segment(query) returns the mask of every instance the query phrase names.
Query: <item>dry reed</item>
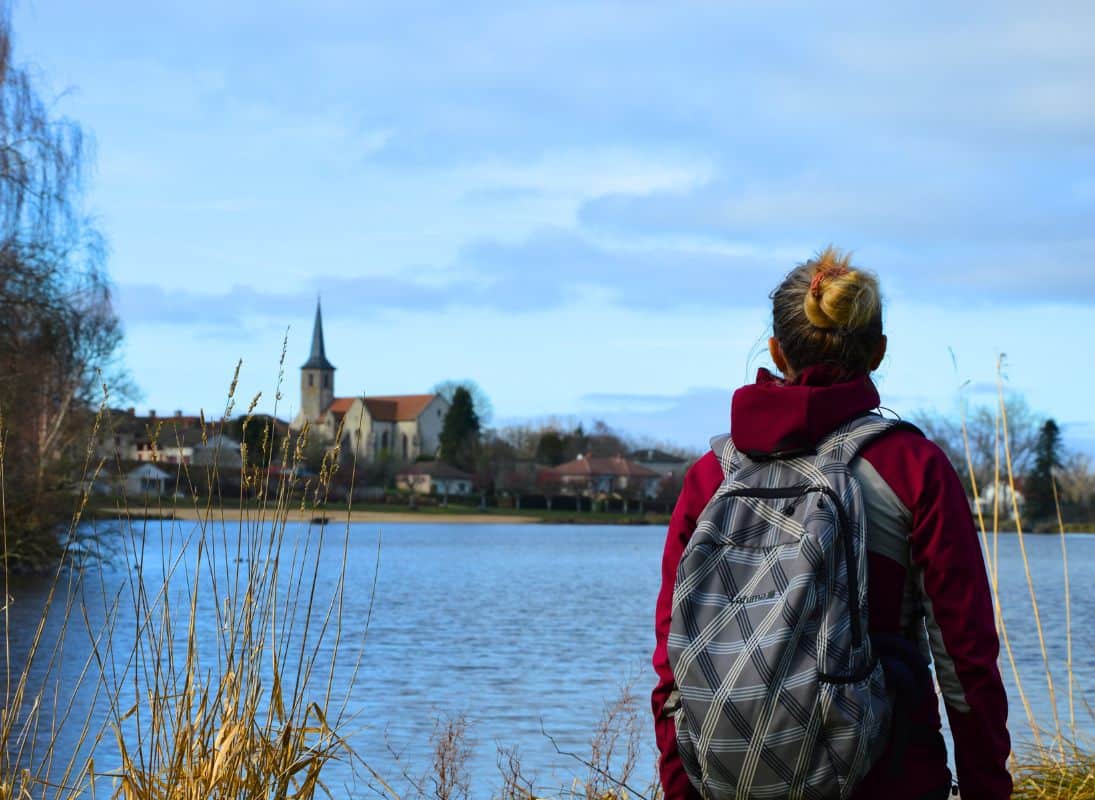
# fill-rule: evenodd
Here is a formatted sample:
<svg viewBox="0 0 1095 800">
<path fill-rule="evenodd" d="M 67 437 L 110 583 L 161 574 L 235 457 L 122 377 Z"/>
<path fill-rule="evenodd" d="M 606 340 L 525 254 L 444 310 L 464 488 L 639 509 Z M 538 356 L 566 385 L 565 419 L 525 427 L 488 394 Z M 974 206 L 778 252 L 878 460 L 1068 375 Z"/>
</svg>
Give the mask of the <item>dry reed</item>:
<svg viewBox="0 0 1095 800">
<path fill-rule="evenodd" d="M 977 518 L 991 587 L 998 631 L 1033 741 L 1016 747 L 1010 760 L 1015 786 L 1013 797 L 1025 800 L 1029 798 L 1095 800 L 1095 756 L 1077 723 L 1075 711 L 1075 678 L 1072 654 L 1072 619 L 1067 540 L 1055 480 L 1053 490 L 1062 556 L 1066 649 L 1065 671 L 1068 692 L 1069 714 L 1067 730 L 1062 724 L 1058 709 L 1056 687 L 1039 604 L 1039 593 L 1035 586 L 1016 489 L 1016 477 L 1012 462 L 1007 408 L 1003 384 L 1004 356 L 997 361 L 996 433 L 991 541 L 974 472 L 964 408 L 962 418 L 962 432 Z M 1017 542 L 1028 592 L 1029 604 L 1026 609 L 1034 622 L 1050 708 L 1049 722 L 1037 719 L 1025 690 L 1004 616 L 1004 595 L 1001 591 L 999 576 L 1000 499 L 1002 478 L 1006 478 Z"/>
<path fill-rule="evenodd" d="M 241 502 L 242 519 L 234 524 L 218 518 L 212 489 L 203 500 L 197 482 L 216 487 L 221 469 L 219 448 L 204 476 L 184 466 L 175 490 L 203 513 L 192 528 L 169 518 L 150 523 L 123 490 L 117 512 L 123 528 L 120 565 L 105 559 L 79 562 L 82 516 L 93 481 L 105 465 L 95 464 L 71 523 L 64 556 L 53 577 L 34 635 L 23 653 L 12 653 L 6 538 L 3 526 L 5 701 L 0 717 L 0 800 L 94 797 L 99 793 L 121 800 L 177 800 L 207 798 L 312 798 L 320 794 L 343 796 L 323 782 L 325 767 L 336 759 L 360 764 L 341 732 L 351 720 L 346 708 L 363 651 L 343 653 L 342 616 L 349 516 L 339 548 L 325 525 L 311 526 L 304 536 L 287 532 L 288 512 L 325 506 L 339 451 L 327 451 L 318 478 L 298 479 L 308 433 L 274 451 L 272 430 L 266 428 L 259 453 L 241 452 L 240 483 L 261 498 L 256 510 Z M 203 443 L 222 433 L 235 405 L 239 364 L 219 424 L 201 423 Z M 0 523 L 4 521 L 2 423 L 0 419 Z M 78 700 L 107 711 L 75 719 Z M 82 664 L 75 677 L 59 665 L 81 652 Z M 112 428 L 105 399 L 94 425 Z M 120 588 L 107 575 L 116 566 L 126 575 Z M 275 404 L 281 399 L 285 352 L 283 347 Z M 59 635 L 47 645 L 47 622 L 58 627 Z M 274 479 L 270 466 L 278 460 L 287 467 Z M 251 424 L 257 396 L 246 413 L 245 427 Z M 335 669 L 344 692 L 336 697 Z M 97 435 L 87 448 L 90 463 Z"/>
</svg>

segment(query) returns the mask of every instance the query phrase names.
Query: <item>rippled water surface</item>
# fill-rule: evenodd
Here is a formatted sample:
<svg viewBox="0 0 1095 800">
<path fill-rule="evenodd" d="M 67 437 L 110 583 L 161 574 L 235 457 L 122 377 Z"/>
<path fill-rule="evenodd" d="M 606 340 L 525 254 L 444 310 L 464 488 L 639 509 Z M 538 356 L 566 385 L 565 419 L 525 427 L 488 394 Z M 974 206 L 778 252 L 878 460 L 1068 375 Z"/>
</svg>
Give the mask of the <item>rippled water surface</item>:
<svg viewBox="0 0 1095 800">
<path fill-rule="evenodd" d="M 543 730 L 553 735 L 562 749 L 586 752 L 602 707 L 632 681 L 646 715 L 646 697 L 654 680 L 648 657 L 653 646 L 652 620 L 664 530 L 656 527 L 386 524 L 350 527 L 342 644 L 337 656 L 335 697 L 348 696 L 351 744 L 372 767 L 399 784 L 403 769 L 416 776 L 428 767 L 428 740 L 438 717 L 466 714 L 475 747 L 472 758 L 473 797 L 488 797 L 501 786 L 496 763 L 498 746 L 519 746 L 524 765 L 544 790 L 566 785 L 582 766 L 556 752 Z M 1016 536 L 999 538 L 1000 578 L 1006 620 L 1023 683 L 1036 714 L 1048 723 L 1053 715 Z M 1059 715 L 1066 726 L 1069 716 L 1060 538 L 1028 535 L 1026 542 L 1056 684 Z M 1095 592 L 1095 536 L 1079 534 L 1067 537 L 1072 586 L 1073 652 L 1077 690 L 1095 687 Z M 44 586 L 23 582 L 12 610 L 13 648 L 16 656 L 32 634 Z M 344 531 L 331 525 L 317 592 L 322 597 L 333 591 Z M 372 793 L 346 768 L 336 765 L 328 775 L 340 795 L 368 796 Z M 1012 697 L 1012 717 L 1017 738 L 1029 739 L 1007 657 L 1001 663 Z M 94 719 L 103 713 L 100 702 L 89 696 L 78 704 L 79 716 Z M 146 564 L 158 563 L 159 531 L 145 536 Z M 348 685 L 373 599 L 372 615 L 355 684 Z M 1077 695 L 1075 705 L 1081 727 L 1092 733 L 1091 716 Z M 107 586 L 125 587 L 127 575 L 118 569 L 108 573 Z M 289 526 L 288 540 L 316 535 L 305 525 Z M 79 658 L 65 664 L 61 682 L 73 682 Z M 120 649 L 132 635 L 132 625 L 116 629 Z M 70 627 L 69 647 L 77 647 L 84 630 Z M 638 782 L 645 785 L 653 767 L 644 763 Z M 110 764 L 109 748 L 104 744 L 98 764 Z M 184 569 L 173 580 L 177 590 L 184 588 Z M 201 641 L 213 648 L 212 630 L 205 630 Z M 145 580 L 154 583 L 163 577 L 151 568 Z M 214 625 L 215 615 L 203 613 L 202 625 Z M 47 638 L 58 635 L 60 624 L 47 628 Z"/>
</svg>

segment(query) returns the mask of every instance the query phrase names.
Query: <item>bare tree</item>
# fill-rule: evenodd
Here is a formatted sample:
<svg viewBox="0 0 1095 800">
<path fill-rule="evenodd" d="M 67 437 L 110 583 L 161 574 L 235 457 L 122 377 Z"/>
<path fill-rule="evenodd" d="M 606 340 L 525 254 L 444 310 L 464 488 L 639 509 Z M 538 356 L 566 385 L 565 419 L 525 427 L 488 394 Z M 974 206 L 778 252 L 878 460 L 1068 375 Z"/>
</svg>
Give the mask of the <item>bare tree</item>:
<svg viewBox="0 0 1095 800">
<path fill-rule="evenodd" d="M 1065 456 L 1063 464 L 1056 476 L 1061 505 L 1067 521 L 1072 522 L 1090 521 L 1095 520 L 1095 471 L 1092 467 L 1091 457 L 1084 453 L 1072 453 Z"/>
<path fill-rule="evenodd" d="M 1004 432 L 996 402 L 969 408 L 966 415 L 966 427 L 969 439 L 970 455 L 979 489 L 991 485 L 994 478 L 996 453 L 999 452 L 1001 474 L 1005 474 L 1003 437 Z M 1044 417 L 1033 411 L 1021 395 L 1010 393 L 1004 399 L 1007 412 L 1007 434 L 1014 472 L 1018 475 L 1026 475 L 1033 464 L 1035 446 Z M 966 487 L 970 492 L 969 473 L 960 414 L 944 415 L 932 412 L 918 412 L 912 419 L 948 456 Z"/>
<path fill-rule="evenodd" d="M 5 311 L 0 317 L 0 432 L 3 442 L 10 558 L 31 562 L 47 560 L 58 546 L 55 535 L 59 523 L 71 512 L 71 503 L 64 503 L 84 468 L 83 458 L 105 385 L 117 395 L 126 393 L 124 374 L 115 360 L 122 334 L 112 307 L 100 235 L 80 209 L 81 181 L 86 157 L 85 140 L 78 123 L 53 117 L 26 70 L 13 65 L 9 5 L 0 0 L 0 303 Z"/>
</svg>

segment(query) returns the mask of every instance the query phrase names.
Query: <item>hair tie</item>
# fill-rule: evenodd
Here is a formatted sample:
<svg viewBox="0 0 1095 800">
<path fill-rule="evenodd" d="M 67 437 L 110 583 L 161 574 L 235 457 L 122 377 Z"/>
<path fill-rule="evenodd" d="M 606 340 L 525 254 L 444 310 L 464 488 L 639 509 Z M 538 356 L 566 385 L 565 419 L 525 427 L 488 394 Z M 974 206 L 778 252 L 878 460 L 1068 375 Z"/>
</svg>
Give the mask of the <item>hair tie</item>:
<svg viewBox="0 0 1095 800">
<path fill-rule="evenodd" d="M 821 285 L 824 280 L 832 277 L 836 277 L 848 274 L 849 270 L 847 268 L 839 266 L 827 269 L 819 269 L 814 275 L 811 282 L 809 291 L 815 298 L 820 299 L 822 295 Z"/>
</svg>

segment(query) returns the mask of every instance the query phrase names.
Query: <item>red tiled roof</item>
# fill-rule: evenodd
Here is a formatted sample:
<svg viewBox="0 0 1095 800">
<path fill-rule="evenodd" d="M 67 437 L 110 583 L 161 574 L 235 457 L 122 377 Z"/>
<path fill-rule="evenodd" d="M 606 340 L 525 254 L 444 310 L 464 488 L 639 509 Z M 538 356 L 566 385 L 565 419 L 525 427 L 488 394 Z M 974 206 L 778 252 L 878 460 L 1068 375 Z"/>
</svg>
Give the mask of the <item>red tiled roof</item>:
<svg viewBox="0 0 1095 800">
<path fill-rule="evenodd" d="M 414 395 L 376 396 L 364 398 L 365 403 L 374 419 L 382 421 L 412 421 L 417 419 L 436 396 L 432 394 Z"/>
<path fill-rule="evenodd" d="M 346 414 L 355 400 L 361 399 L 373 420 L 388 422 L 415 421 L 435 397 L 435 393 L 418 395 L 368 396 L 362 398 L 350 397 L 335 398 L 327 409 L 337 416 Z"/>
<path fill-rule="evenodd" d="M 622 456 L 596 457 L 579 458 L 552 468 L 551 472 L 559 476 L 579 476 L 610 475 L 616 477 L 634 477 L 638 478 L 661 477 L 660 474 Z"/>
<path fill-rule="evenodd" d="M 337 415 L 345 414 L 350 408 L 353 402 L 359 398 L 349 397 L 343 397 L 339 398 L 335 398 L 328 408 L 328 410 Z"/>
<path fill-rule="evenodd" d="M 397 421 L 395 404 L 389 401 L 380 399 L 373 397 L 365 397 L 363 401 L 372 419 L 376 421 L 384 421 L 388 422 Z"/>
</svg>

